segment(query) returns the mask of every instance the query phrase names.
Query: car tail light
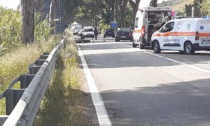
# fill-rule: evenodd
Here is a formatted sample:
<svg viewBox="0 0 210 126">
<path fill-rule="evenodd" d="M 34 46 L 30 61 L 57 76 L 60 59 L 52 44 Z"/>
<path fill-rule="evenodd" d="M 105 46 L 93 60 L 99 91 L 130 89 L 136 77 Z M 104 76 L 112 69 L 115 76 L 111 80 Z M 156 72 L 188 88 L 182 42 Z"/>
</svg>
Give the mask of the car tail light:
<svg viewBox="0 0 210 126">
<path fill-rule="evenodd" d="M 196 32 L 195 35 L 195 40 L 199 40 L 199 32 Z"/>
<path fill-rule="evenodd" d="M 141 31 L 142 36 L 146 35 L 145 34 L 145 26 L 142 26 Z"/>
</svg>

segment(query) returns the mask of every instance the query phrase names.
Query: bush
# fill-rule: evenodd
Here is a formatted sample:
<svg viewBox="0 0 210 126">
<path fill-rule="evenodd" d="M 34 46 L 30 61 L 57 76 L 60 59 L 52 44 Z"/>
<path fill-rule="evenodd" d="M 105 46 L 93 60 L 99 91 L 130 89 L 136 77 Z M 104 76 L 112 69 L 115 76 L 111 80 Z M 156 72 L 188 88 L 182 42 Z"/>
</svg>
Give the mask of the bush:
<svg viewBox="0 0 210 126">
<path fill-rule="evenodd" d="M 7 51 L 11 51 L 20 44 L 21 40 L 21 16 L 19 11 L 15 11 L 11 9 L 6 9 L 2 7 L 0 7 L 0 46 L 0 55 L 2 55 Z"/>
</svg>

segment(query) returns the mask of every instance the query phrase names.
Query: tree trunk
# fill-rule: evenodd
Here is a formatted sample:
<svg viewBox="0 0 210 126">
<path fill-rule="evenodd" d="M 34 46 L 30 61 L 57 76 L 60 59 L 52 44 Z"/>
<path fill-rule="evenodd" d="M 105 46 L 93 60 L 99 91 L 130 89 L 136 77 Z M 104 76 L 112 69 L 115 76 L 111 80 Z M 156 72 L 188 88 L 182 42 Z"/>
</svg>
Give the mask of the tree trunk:
<svg viewBox="0 0 210 126">
<path fill-rule="evenodd" d="M 128 1 L 129 0 L 120 0 L 119 7 L 120 5 L 121 19 L 121 27 L 125 27 L 125 17 L 126 9 Z"/>
<path fill-rule="evenodd" d="M 150 6 L 157 7 L 157 1 L 159 0 L 151 0 L 150 5 Z"/>
<path fill-rule="evenodd" d="M 115 20 L 118 21 L 118 15 L 119 13 L 118 8 L 119 4 L 119 0 L 115 0 Z"/>
<path fill-rule="evenodd" d="M 55 32 L 56 26 L 56 22 L 60 21 L 59 20 L 57 17 L 57 13 L 59 12 L 58 7 L 59 4 L 57 0 L 51 0 L 50 8 L 49 15 L 49 23 L 52 30 L 51 29 L 51 34 L 54 34 Z"/>
<path fill-rule="evenodd" d="M 21 0 L 22 17 L 22 43 L 26 44 L 29 43 L 33 43 L 34 41 L 34 0 Z"/>
<path fill-rule="evenodd" d="M 129 2 L 131 5 L 133 9 L 133 23 L 135 21 L 135 17 L 138 10 L 138 5 L 139 7 L 140 0 L 136 0 L 136 3 L 131 0 L 129 0 Z"/>
</svg>

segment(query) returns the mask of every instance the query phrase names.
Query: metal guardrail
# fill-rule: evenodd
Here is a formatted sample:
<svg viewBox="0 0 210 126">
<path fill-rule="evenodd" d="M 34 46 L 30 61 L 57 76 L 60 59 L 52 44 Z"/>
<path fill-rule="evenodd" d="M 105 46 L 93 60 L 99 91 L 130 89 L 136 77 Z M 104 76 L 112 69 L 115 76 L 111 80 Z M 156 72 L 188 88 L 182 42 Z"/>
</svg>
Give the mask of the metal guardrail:
<svg viewBox="0 0 210 126">
<path fill-rule="evenodd" d="M 61 48 L 64 44 L 64 40 L 60 40 L 62 41 L 50 52 L 52 53 L 45 53 L 39 57 L 36 61 L 29 66 L 29 74 L 21 75 L 10 83 L 7 89 L 1 94 L 0 95 L 0 99 L 5 97 L 6 101 L 6 115 L 1 115 L 0 118 L 0 125 L 3 126 L 30 126 L 32 125 L 35 118 L 40 105 L 40 103 L 47 89 L 52 72 L 54 70 L 56 59 L 57 61 L 58 54 Z M 20 82 L 20 89 L 15 89 L 11 88 L 18 82 Z"/>
</svg>

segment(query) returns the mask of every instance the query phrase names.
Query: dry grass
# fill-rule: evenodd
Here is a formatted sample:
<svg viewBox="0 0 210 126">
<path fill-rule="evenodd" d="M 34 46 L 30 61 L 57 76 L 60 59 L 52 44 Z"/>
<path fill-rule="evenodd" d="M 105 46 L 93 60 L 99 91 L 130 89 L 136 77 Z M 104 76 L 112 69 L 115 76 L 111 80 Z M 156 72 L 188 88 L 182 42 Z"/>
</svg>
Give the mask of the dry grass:
<svg viewBox="0 0 210 126">
<path fill-rule="evenodd" d="M 172 6 L 173 9 L 178 12 L 179 11 L 180 12 L 184 12 L 185 8 L 185 5 L 188 4 L 192 4 L 194 0 L 183 0 L 183 1 L 177 4 Z"/>
<path fill-rule="evenodd" d="M 77 58 L 77 50 L 75 46 L 75 42 L 69 34 L 67 34 L 66 44 L 65 48 L 60 56 L 57 61 L 56 69 L 53 75 L 52 80 L 47 91 L 45 96 L 43 100 L 35 122 L 34 121 L 34 126 L 87 126 L 89 125 L 89 121 L 86 116 L 85 111 L 85 109 L 84 92 L 80 90 L 81 86 L 81 79 L 82 72 L 80 68 L 78 67 Z"/>
<path fill-rule="evenodd" d="M 20 47 L 15 48 L 17 49 L 0 57 L 0 91 L 1 93 L 7 88 L 9 84 L 13 79 L 18 77 L 22 74 L 24 74 L 28 72 L 28 66 L 32 63 L 44 52 L 51 50 L 55 44 L 59 37 L 53 36 L 49 39 L 49 40 L 38 43 L 34 43 L 33 45 L 23 45 Z M 5 109 L 6 111 L 5 104 L 5 99 L 1 99 L 0 102 L 0 114 L 3 115 L 5 114 Z M 18 82 L 14 87 L 15 88 L 19 88 Z"/>
</svg>

